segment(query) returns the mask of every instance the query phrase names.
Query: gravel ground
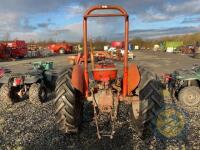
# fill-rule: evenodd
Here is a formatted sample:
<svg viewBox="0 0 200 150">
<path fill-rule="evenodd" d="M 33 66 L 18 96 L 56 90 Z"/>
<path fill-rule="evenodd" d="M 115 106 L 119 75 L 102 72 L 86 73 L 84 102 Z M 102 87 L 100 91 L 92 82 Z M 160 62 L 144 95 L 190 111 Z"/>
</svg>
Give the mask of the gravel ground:
<svg viewBox="0 0 200 150">
<path fill-rule="evenodd" d="M 84 114 L 84 121 L 80 133 L 77 135 L 64 135 L 58 131 L 57 125 L 55 123 L 55 119 L 53 113 L 53 108 L 52 101 L 46 103 L 41 106 L 33 107 L 28 101 L 24 101 L 16 104 L 10 107 L 4 109 L 2 108 L 6 107 L 1 105 L 0 114 L 0 148 L 3 150 L 9 150 L 16 149 L 14 150 L 28 149 L 85 149 L 121 149 L 125 150 L 134 149 L 152 149 L 163 150 L 161 149 L 172 150 L 186 149 L 199 150 L 200 148 L 200 117 L 199 113 L 190 113 L 188 122 L 189 128 L 187 136 L 182 139 L 169 140 L 165 140 L 161 138 L 152 137 L 148 139 L 143 141 L 139 139 L 136 133 L 130 124 L 129 115 L 128 111 L 130 106 L 123 104 L 120 108 L 120 116 L 119 121 L 117 125 L 116 132 L 114 139 L 104 138 L 102 140 L 98 140 L 96 134 L 96 129 L 93 122 L 89 116 L 92 114 L 88 111 L 90 105 L 86 104 Z"/>
<path fill-rule="evenodd" d="M 0 140 L 1 149 L 95 149 L 132 149 L 132 131 L 129 125 L 129 121 L 127 120 L 128 112 L 128 106 L 124 106 L 119 109 L 127 111 L 121 111 L 124 113 L 120 115 L 120 122 L 117 127 L 115 137 L 112 141 L 108 138 L 103 138 L 102 140 L 98 140 L 96 134 L 96 128 L 93 121 L 91 121 L 90 114 L 88 114 L 89 105 L 87 103 L 85 107 L 84 120 L 80 134 L 76 135 L 64 135 L 57 130 L 58 129 L 55 123 L 55 119 L 53 113 L 53 106 L 51 101 L 43 105 L 38 107 L 34 107 L 26 101 L 14 105 L 10 107 L 5 110 L 1 109 L 0 113 L 1 117 L 0 122 L 1 126 L 0 133 L 1 142 Z"/>
<path fill-rule="evenodd" d="M 167 140 L 160 138 L 154 136 L 148 139 L 143 141 L 139 139 L 136 133 L 130 124 L 129 114 L 128 112 L 129 106 L 124 104 L 121 105 L 120 110 L 120 118 L 118 122 L 114 139 L 104 138 L 98 141 L 96 134 L 96 130 L 94 123 L 91 119 L 91 114 L 88 103 L 85 104 L 83 125 L 82 125 L 80 133 L 76 135 L 64 135 L 58 131 L 58 128 L 55 122 L 53 104 L 52 100 L 40 106 L 35 107 L 26 100 L 15 104 L 9 107 L 6 107 L 0 103 L 0 149 L 5 150 L 19 150 L 28 149 L 26 150 L 34 149 L 38 150 L 49 149 L 76 149 L 80 150 L 85 149 L 121 149 L 125 150 L 134 149 L 140 149 L 144 150 L 148 149 L 163 150 L 163 149 L 170 150 L 182 149 L 183 150 L 200 150 L 200 113 L 198 110 L 196 113 L 188 112 L 188 118 L 187 122 L 189 127 L 186 137 L 171 140 Z M 146 56 L 141 53 L 136 53 L 137 55 L 135 61 L 139 64 L 145 64 L 154 70 L 158 73 L 165 71 L 171 72 L 175 68 L 181 67 L 181 61 L 188 65 L 188 66 L 199 62 L 191 58 L 187 58 L 184 56 L 177 57 L 170 54 L 163 56 L 163 54 L 154 55 L 154 53 L 145 52 Z M 59 60 L 58 59 L 54 61 L 65 62 L 65 59 Z M 9 64 L 15 67 L 12 63 L 5 63 L 8 68 Z M 178 58 L 177 62 L 172 60 L 172 59 Z M 169 64 L 164 64 L 171 62 L 172 69 Z M 48 58 L 49 60 L 53 60 L 55 58 Z M 5 66 L 1 62 L 0 66 Z M 61 66 L 61 64 L 56 64 L 57 66 Z M 168 70 L 167 67 L 171 69 L 172 70 Z M 151 63 L 147 62 L 151 61 Z"/>
</svg>

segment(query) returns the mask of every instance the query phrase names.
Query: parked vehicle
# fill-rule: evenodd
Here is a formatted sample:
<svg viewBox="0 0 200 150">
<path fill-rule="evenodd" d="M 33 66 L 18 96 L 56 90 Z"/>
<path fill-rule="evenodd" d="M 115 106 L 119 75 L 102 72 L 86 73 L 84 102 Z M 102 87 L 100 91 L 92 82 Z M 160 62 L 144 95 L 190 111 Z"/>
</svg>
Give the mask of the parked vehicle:
<svg viewBox="0 0 200 150">
<path fill-rule="evenodd" d="M 167 78 L 166 86 L 170 93 L 171 97 L 179 102 L 180 102 L 181 106 L 187 109 L 188 108 L 193 108 L 193 110 L 195 110 L 194 108 L 199 107 L 200 103 L 200 66 L 196 65 L 189 69 L 181 69 L 177 70 L 172 73 L 165 76 L 165 80 Z"/>
<path fill-rule="evenodd" d="M 51 88 L 48 87 L 52 87 L 51 89 L 52 91 L 55 83 L 52 81 L 55 81 L 54 77 L 52 68 L 53 68 L 53 63 L 51 62 L 35 62 L 33 65 L 33 71 L 28 73 L 22 74 L 24 73 L 18 73 L 6 72 L 2 78 L 0 78 L 0 84 L 2 84 L 2 86 L 0 90 L 0 100 L 7 104 L 7 105 L 12 104 L 16 101 L 22 100 L 28 96 L 31 103 L 35 104 L 39 104 L 42 102 L 46 101 L 47 97 L 47 90 Z"/>
<path fill-rule="evenodd" d="M 124 41 L 112 41 L 111 43 L 111 47 L 122 49 L 124 49 L 125 43 L 124 45 Z"/>
<path fill-rule="evenodd" d="M 36 44 L 28 44 L 27 47 L 29 51 L 38 51 L 40 49 L 38 45 Z"/>
<path fill-rule="evenodd" d="M 61 73 L 60 74 L 57 80 L 56 85 L 55 112 L 56 117 L 59 128 L 63 133 L 77 133 L 83 117 L 83 106 L 84 100 L 91 101 L 95 124 L 96 124 L 96 130 L 98 138 L 100 139 L 104 136 L 110 137 L 112 139 L 116 131 L 115 127 L 117 122 L 119 106 L 122 102 L 129 103 L 131 107 L 132 123 L 136 126 L 136 130 L 143 135 L 152 130 L 153 125 L 151 124 L 153 119 L 156 118 L 156 112 L 160 110 L 162 105 L 162 101 L 161 88 L 156 76 L 156 75 L 144 67 L 139 67 L 135 64 L 128 64 L 128 27 L 129 21 L 127 12 L 121 6 L 100 5 L 90 7 L 83 16 L 84 24 L 83 35 L 84 55 L 84 65 L 77 63 L 72 66 L 70 66 Z M 99 62 L 95 62 L 93 52 L 90 53 L 91 61 L 91 68 L 88 64 L 88 56 L 89 50 L 87 47 L 87 21 L 89 17 L 100 17 L 123 16 L 125 21 L 125 48 L 123 64 L 123 69 L 119 70 L 115 63 L 110 59 L 106 59 Z M 112 14 L 92 13 L 97 10 L 106 10 L 104 9 L 120 11 L 118 14 Z M 121 74 L 118 72 L 124 72 Z"/>
<path fill-rule="evenodd" d="M 49 50 L 53 53 L 58 53 L 63 54 L 68 53 L 72 53 L 73 49 L 73 46 L 67 43 L 53 43 L 55 44 L 50 44 L 48 47 Z"/>
<path fill-rule="evenodd" d="M 27 51 L 28 51 L 26 42 L 21 40 L 15 40 L 17 41 L 7 42 L 6 49 L 6 51 L 9 52 L 10 56 L 10 57 L 17 58 L 22 58 L 26 56 L 27 55 Z"/>
<path fill-rule="evenodd" d="M 195 47 L 192 45 L 189 45 L 185 46 L 181 46 L 179 49 L 182 54 L 194 54 L 195 52 Z"/>
</svg>

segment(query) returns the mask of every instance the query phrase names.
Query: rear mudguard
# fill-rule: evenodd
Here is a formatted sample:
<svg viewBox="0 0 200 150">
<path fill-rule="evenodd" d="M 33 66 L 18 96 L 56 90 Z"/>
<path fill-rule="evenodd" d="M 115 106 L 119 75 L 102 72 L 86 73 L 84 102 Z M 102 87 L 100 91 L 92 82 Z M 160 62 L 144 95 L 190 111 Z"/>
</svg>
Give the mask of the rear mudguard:
<svg viewBox="0 0 200 150">
<path fill-rule="evenodd" d="M 73 66 L 72 77 L 71 82 L 73 87 L 77 90 L 83 94 L 85 93 L 84 90 L 84 86 L 85 88 L 84 83 L 84 73 L 82 65 L 78 64 Z"/>
<path fill-rule="evenodd" d="M 136 64 L 129 64 L 128 69 L 128 95 L 134 90 L 138 87 L 139 83 L 141 78 L 140 79 L 140 74 L 138 68 Z"/>
</svg>

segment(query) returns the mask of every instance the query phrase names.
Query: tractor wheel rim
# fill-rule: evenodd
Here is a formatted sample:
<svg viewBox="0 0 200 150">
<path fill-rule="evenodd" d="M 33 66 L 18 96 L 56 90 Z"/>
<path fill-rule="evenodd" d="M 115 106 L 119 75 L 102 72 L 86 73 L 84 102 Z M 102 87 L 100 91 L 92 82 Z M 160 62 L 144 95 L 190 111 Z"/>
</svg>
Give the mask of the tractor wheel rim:
<svg viewBox="0 0 200 150">
<path fill-rule="evenodd" d="M 192 94 L 188 95 L 188 96 L 185 100 L 184 98 L 184 103 L 189 106 L 193 106 L 197 105 L 200 101 L 200 99 L 197 94 Z"/>
</svg>

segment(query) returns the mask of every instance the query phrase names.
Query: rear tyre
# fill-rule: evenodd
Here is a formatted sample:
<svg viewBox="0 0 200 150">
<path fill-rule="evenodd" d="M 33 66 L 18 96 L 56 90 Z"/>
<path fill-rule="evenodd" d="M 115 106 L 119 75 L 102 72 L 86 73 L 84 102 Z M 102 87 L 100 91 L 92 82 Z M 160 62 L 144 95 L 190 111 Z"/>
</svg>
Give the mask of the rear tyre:
<svg viewBox="0 0 200 150">
<path fill-rule="evenodd" d="M 31 85 L 29 91 L 29 99 L 31 103 L 35 105 L 39 105 L 47 99 L 47 93 L 45 87 L 43 86 L 39 83 L 35 83 Z"/>
<path fill-rule="evenodd" d="M 136 121 L 136 125 L 140 135 L 143 139 L 147 137 L 152 134 L 153 126 L 153 121 L 156 117 L 156 112 L 157 112 L 161 109 L 164 99 L 163 101 L 162 89 L 161 85 L 156 75 L 149 71 L 145 68 L 143 67 L 139 67 L 139 71 L 141 76 L 141 80 L 137 90 L 138 90 L 139 94 L 140 103 L 139 104 L 139 116 L 137 120 Z M 134 115 L 133 106 L 132 108 L 132 116 Z M 135 119 L 134 118 L 133 123 L 135 123 Z"/>
<path fill-rule="evenodd" d="M 82 121 L 83 107 L 83 103 L 80 92 L 79 92 L 72 87 L 71 82 L 71 75 L 72 71 L 71 69 L 67 69 L 69 70 L 63 72 L 58 78 L 56 85 L 56 97 L 54 103 L 55 101 L 55 112 L 57 123 L 59 127 L 59 130 L 63 132 L 64 133 L 77 133 L 81 122 Z"/>
<path fill-rule="evenodd" d="M 0 100 L 2 101 L 7 105 L 9 105 L 13 103 L 12 101 L 11 94 L 11 90 L 8 85 L 9 84 L 3 84 L 0 90 Z"/>
<path fill-rule="evenodd" d="M 193 86 L 189 86 L 184 88 L 179 92 L 178 97 L 178 99 L 182 108 L 183 106 L 185 109 L 194 110 L 196 110 L 191 108 L 197 108 L 199 106 L 200 102 L 200 91 L 199 87 Z"/>
</svg>

